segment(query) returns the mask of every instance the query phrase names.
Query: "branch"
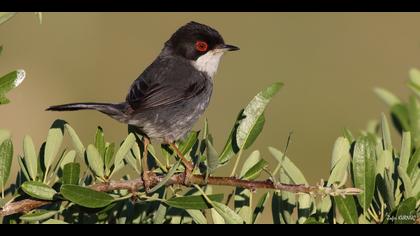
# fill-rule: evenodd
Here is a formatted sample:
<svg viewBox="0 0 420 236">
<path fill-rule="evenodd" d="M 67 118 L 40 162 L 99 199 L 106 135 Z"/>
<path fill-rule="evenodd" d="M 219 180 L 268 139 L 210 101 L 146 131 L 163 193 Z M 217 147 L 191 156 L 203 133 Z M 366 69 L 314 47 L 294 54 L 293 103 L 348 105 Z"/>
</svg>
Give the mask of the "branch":
<svg viewBox="0 0 420 236">
<path fill-rule="evenodd" d="M 227 186 L 238 187 L 252 190 L 261 189 L 268 189 L 305 194 L 328 195 L 334 196 L 341 195 L 355 195 L 361 192 L 359 189 L 354 188 L 338 189 L 334 187 L 312 186 L 289 184 L 275 183 L 270 180 L 260 181 L 256 181 L 244 180 L 233 177 L 208 177 L 207 179 L 202 175 L 192 175 L 188 182 L 192 185 L 194 184 L 202 186 L 209 185 Z M 134 192 L 145 188 L 146 184 L 141 177 L 133 180 L 126 180 L 112 181 L 104 183 L 99 183 L 88 186 L 92 189 L 101 192 L 110 192 L 116 190 L 127 190 Z M 30 199 L 26 199 L 6 204 L 0 211 L 0 217 L 2 217 L 18 213 L 25 212 L 53 203 L 55 201 L 46 201 Z M 166 183 L 166 186 L 177 185 L 181 185 L 185 186 L 185 173 L 173 175 Z M 163 181 L 164 176 L 155 174 L 154 172 L 149 172 L 148 186 L 152 187 Z"/>
</svg>

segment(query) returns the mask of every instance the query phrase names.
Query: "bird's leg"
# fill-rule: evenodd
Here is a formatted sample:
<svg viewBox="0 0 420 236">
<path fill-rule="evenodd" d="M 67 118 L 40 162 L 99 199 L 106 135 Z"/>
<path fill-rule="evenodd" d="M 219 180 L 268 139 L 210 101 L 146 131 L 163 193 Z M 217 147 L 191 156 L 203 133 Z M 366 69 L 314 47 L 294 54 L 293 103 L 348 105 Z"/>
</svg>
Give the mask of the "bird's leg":
<svg viewBox="0 0 420 236">
<path fill-rule="evenodd" d="M 150 171 L 148 165 L 147 156 L 148 158 L 148 145 L 150 144 L 150 140 L 146 137 L 143 137 L 143 148 L 144 146 L 142 162 L 143 168 L 143 176 L 142 176 L 144 183 L 146 192 L 149 192 L 150 188 Z"/>
<path fill-rule="evenodd" d="M 192 173 L 194 167 L 192 163 L 185 158 L 183 154 L 182 154 L 178 148 L 175 143 L 170 143 L 171 148 L 175 151 L 177 155 L 181 160 L 182 162 L 185 167 L 185 181 L 184 181 L 187 186 L 189 183 L 189 179 Z"/>
</svg>

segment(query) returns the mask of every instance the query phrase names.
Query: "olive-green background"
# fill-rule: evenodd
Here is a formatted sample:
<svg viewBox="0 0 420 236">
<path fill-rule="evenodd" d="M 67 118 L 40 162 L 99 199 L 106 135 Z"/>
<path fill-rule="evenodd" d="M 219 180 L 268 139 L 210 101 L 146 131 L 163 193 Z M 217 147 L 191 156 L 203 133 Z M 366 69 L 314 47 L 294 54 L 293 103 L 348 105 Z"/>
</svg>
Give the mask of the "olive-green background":
<svg viewBox="0 0 420 236">
<path fill-rule="evenodd" d="M 294 131 L 287 155 L 302 169 L 311 184 L 328 177 L 329 162 L 334 141 L 341 133 L 345 126 L 356 132 L 365 127 L 368 120 L 378 118 L 386 108 L 371 90 L 376 86 L 386 87 L 404 98 L 408 91 L 405 86 L 409 69 L 420 65 L 420 14 L 404 13 L 44 13 L 41 26 L 33 13 L 20 13 L 0 27 L 0 44 L 4 45 L 4 51 L 0 58 L 0 75 L 21 67 L 27 71 L 27 78 L 21 86 L 8 94 L 12 101 L 10 105 L 0 106 L 0 126 L 12 131 L 17 153 L 21 152 L 21 144 L 24 134 L 30 134 L 38 146 L 45 138 L 50 124 L 57 118 L 65 119 L 77 130 L 84 143 L 92 142 L 97 124 L 104 128 L 108 140 L 118 142 L 126 135 L 126 127 L 97 112 L 87 111 L 64 113 L 44 112 L 45 107 L 57 104 L 82 101 L 97 102 L 118 102 L 123 100 L 131 83 L 152 61 L 159 53 L 163 44 L 178 27 L 192 20 L 207 24 L 217 29 L 224 37 L 226 42 L 239 46 L 241 50 L 224 56 L 215 79 L 215 88 L 210 105 L 205 114 L 209 121 L 217 150 L 221 151 L 238 112 L 257 92 L 276 81 L 284 82 L 285 86 L 272 102 L 266 112 L 266 123 L 263 132 L 252 148 L 261 150 L 264 158 L 274 163 L 266 148 L 271 145 L 283 149 L 289 132 Z M 202 128 L 202 119 L 195 128 Z"/>
</svg>

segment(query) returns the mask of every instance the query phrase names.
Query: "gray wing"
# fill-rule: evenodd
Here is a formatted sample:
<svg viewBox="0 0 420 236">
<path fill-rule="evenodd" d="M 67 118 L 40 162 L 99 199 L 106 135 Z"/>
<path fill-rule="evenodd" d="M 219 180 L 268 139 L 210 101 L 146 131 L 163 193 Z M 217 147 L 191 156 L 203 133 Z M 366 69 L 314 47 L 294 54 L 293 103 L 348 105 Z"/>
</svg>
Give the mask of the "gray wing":
<svg viewBox="0 0 420 236">
<path fill-rule="evenodd" d="M 171 57 L 173 58 L 161 59 L 159 58 L 152 64 L 140 75 L 138 79 L 134 81 L 127 96 L 126 100 L 133 110 L 137 112 L 154 108 L 171 105 L 184 100 L 194 97 L 204 91 L 206 78 L 205 75 L 195 69 L 189 62 Z"/>
</svg>

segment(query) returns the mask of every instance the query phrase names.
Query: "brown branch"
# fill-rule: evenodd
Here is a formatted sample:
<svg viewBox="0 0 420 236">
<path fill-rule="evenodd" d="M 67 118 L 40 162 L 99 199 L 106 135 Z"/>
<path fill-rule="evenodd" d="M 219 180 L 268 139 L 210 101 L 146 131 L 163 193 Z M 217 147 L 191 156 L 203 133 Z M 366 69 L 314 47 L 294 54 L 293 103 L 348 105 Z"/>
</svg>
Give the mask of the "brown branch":
<svg viewBox="0 0 420 236">
<path fill-rule="evenodd" d="M 269 189 L 297 193 L 331 195 L 352 195 L 359 194 L 361 190 L 353 188 L 338 189 L 320 186 L 310 186 L 289 184 L 275 183 L 270 180 L 260 181 L 256 181 L 244 180 L 233 177 L 208 177 L 206 180 L 205 176 L 199 175 L 194 175 L 189 178 L 188 183 L 202 186 L 209 185 L 227 186 L 238 187 L 252 190 L 261 189 Z M 148 173 L 150 183 L 145 184 L 142 178 L 139 178 L 131 180 L 126 180 L 112 181 L 104 183 L 99 183 L 89 186 L 91 189 L 102 192 L 110 192 L 116 190 L 127 190 L 134 192 L 143 189 L 147 184 L 152 187 L 155 186 L 163 180 L 164 176 L 155 174 L 153 171 Z M 0 211 L 0 217 L 28 211 L 53 203 L 55 201 L 46 201 L 30 199 L 26 199 L 6 204 Z M 167 183 L 166 181 L 166 186 L 175 185 L 185 185 L 185 173 L 173 175 Z"/>
</svg>

